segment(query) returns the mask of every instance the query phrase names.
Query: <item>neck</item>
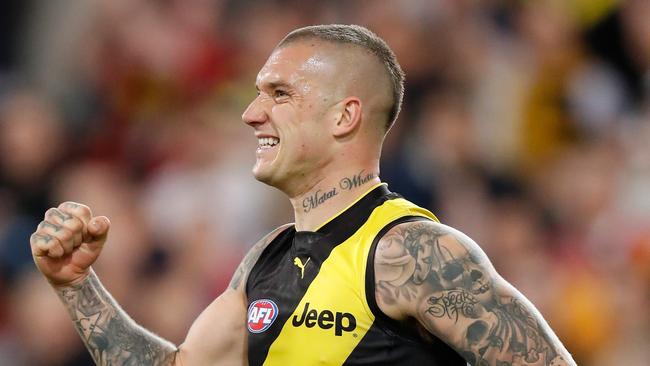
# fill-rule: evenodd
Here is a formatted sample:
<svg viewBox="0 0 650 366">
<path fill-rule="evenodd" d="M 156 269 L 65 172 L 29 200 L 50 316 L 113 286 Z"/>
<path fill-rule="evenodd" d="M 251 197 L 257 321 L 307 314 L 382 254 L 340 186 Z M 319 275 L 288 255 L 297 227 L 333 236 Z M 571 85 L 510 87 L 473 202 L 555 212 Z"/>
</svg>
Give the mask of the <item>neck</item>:
<svg viewBox="0 0 650 366">
<path fill-rule="evenodd" d="M 314 231 L 327 220 L 347 207 L 372 187 L 380 182 L 377 168 L 366 169 L 358 168 L 354 170 L 346 170 L 339 174 L 330 174 L 317 182 L 304 192 L 289 198 L 294 209 L 296 231 Z"/>
</svg>

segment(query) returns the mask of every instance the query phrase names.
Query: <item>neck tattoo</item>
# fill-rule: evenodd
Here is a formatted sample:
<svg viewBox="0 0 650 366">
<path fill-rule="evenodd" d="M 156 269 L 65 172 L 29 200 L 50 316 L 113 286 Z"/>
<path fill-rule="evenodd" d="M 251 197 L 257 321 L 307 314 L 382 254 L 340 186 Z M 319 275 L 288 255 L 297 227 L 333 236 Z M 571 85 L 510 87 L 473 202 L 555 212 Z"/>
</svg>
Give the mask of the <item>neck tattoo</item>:
<svg viewBox="0 0 650 366">
<path fill-rule="evenodd" d="M 325 202 L 338 195 L 340 191 L 348 191 L 366 184 L 376 177 L 377 177 L 377 173 L 368 173 L 361 170 L 360 172 L 354 175 L 342 178 L 339 182 L 339 187 L 333 187 L 328 190 L 324 191 L 320 189 L 316 190 L 313 194 L 303 199 L 302 205 L 305 213 L 306 213 L 320 206 Z"/>
</svg>

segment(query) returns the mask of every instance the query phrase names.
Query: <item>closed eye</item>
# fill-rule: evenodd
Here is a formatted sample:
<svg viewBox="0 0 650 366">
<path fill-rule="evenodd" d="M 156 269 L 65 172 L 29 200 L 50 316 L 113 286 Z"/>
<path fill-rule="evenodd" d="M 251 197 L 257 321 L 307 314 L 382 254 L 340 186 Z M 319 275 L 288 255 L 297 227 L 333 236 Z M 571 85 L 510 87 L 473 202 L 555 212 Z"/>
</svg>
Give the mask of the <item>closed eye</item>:
<svg viewBox="0 0 650 366">
<path fill-rule="evenodd" d="M 289 95 L 287 92 L 281 89 L 276 89 L 273 93 L 273 97 L 276 98 L 281 98 L 288 97 Z"/>
</svg>

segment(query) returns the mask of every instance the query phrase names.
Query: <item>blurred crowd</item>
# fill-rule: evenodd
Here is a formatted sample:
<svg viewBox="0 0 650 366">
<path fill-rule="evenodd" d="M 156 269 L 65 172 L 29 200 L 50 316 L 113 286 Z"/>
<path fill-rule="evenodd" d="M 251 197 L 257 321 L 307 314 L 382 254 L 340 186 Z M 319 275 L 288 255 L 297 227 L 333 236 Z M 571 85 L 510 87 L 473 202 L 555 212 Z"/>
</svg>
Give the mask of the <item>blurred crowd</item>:
<svg viewBox="0 0 650 366">
<path fill-rule="evenodd" d="M 273 47 L 291 29 L 316 23 L 353 23 L 365 25 L 384 38 L 395 51 L 407 75 L 405 106 L 384 147 L 381 175 L 391 189 L 434 211 L 444 223 L 457 227 L 475 239 L 490 256 L 498 271 L 536 304 L 580 365 L 646 365 L 650 357 L 650 102 L 650 0 L 576 0 L 500 1 L 442 0 L 326 1 L 144 0 L 33 0 L 3 2 L 0 6 L 0 365 L 87 365 L 92 363 L 57 297 L 32 263 L 28 240 L 46 209 L 66 200 L 82 202 L 113 221 L 109 240 L 95 270 L 111 293 L 138 323 L 179 344 L 198 313 L 227 286 L 233 271 L 248 248 L 273 227 L 292 220 L 292 211 L 284 195 L 255 181 L 250 172 L 257 142 L 239 116 L 255 95 L 254 77 Z"/>
</svg>

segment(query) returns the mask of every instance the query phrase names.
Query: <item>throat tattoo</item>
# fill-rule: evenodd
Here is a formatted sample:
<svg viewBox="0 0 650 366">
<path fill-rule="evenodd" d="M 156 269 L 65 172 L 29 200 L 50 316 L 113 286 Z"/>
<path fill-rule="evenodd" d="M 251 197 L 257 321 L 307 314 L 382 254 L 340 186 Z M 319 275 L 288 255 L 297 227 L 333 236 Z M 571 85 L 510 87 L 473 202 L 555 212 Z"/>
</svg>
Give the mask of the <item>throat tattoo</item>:
<svg viewBox="0 0 650 366">
<path fill-rule="evenodd" d="M 339 182 L 339 187 L 332 187 L 327 190 L 318 189 L 314 193 L 303 199 L 302 206 L 305 213 L 307 213 L 320 206 L 327 201 L 336 196 L 342 191 L 349 191 L 353 189 L 364 185 L 371 181 L 378 176 L 376 173 L 368 173 L 363 170 L 354 175 L 343 177 Z"/>
</svg>

